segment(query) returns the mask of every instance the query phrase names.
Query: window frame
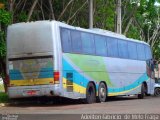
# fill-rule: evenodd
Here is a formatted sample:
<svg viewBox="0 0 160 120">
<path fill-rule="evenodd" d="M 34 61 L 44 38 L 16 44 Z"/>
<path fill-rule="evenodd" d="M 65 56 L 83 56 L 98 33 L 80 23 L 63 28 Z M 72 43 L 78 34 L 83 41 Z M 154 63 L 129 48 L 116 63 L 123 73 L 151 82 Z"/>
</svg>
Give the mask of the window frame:
<svg viewBox="0 0 160 120">
<path fill-rule="evenodd" d="M 60 26 L 60 34 L 61 44 L 61 48 L 62 52 L 67 53 L 79 54 L 88 55 L 100 56 L 105 57 L 116 58 L 123 59 L 134 60 L 145 61 L 147 60 L 146 56 L 147 58 L 146 53 L 147 55 L 146 51 L 146 47 L 150 50 L 151 58 L 152 60 L 152 51 L 149 45 L 142 43 L 134 41 L 126 40 L 123 38 L 119 38 L 111 36 L 105 35 L 89 32 L 84 31 L 80 30 L 78 30 L 70 28 Z M 87 33 L 93 35 L 93 53 L 84 53 L 83 51 L 82 44 L 82 40 L 81 33 Z M 97 36 L 104 37 L 105 41 L 105 47 L 106 55 L 101 55 L 96 53 L 96 43 L 95 43 L 96 41 L 95 36 Z M 81 44 L 80 46 L 81 50 L 82 51 L 78 52 L 73 51 L 72 35 L 71 34 L 72 30 L 73 31 L 79 32 L 80 36 Z M 69 34 L 70 38 L 69 36 L 70 40 L 69 40 L 71 43 L 70 42 L 71 48 L 70 50 L 66 52 L 65 50 L 64 52 L 63 45 L 62 34 L 61 30 L 63 30 L 64 29 L 69 30 L 70 32 Z M 125 58 L 120 56 L 119 53 L 119 49 L 118 42 L 120 41 L 126 41 L 127 43 L 127 57 L 128 55 L 127 59 L 125 56 Z M 111 55 L 109 55 L 108 44 L 109 38 L 116 40 L 117 52 L 115 56 Z M 134 49 L 136 49 L 137 59 L 132 58 L 128 58 L 130 57 L 129 49 L 128 46 L 129 48 L 129 43 L 133 43 L 136 44 L 136 48 Z M 143 59 L 139 59 L 138 52 L 138 46 L 139 44 L 144 46 L 144 49 L 145 59 L 141 60 Z"/>
</svg>

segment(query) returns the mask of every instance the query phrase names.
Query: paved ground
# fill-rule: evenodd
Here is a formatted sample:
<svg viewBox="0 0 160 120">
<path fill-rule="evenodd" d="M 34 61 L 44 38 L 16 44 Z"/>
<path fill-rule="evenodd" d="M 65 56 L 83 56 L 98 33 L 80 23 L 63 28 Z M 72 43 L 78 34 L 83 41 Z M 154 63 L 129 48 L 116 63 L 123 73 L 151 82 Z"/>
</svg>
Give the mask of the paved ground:
<svg viewBox="0 0 160 120">
<path fill-rule="evenodd" d="M 44 102 L 44 101 L 36 102 L 40 100 L 39 99 L 35 99 L 37 100 L 27 102 L 25 98 L 25 100 L 22 100 L 18 103 L 13 103 L 6 106 L 0 107 L 0 113 L 5 114 L 3 113 L 14 114 L 85 114 L 83 113 L 87 114 L 94 113 L 94 114 L 99 113 L 109 114 L 110 113 L 112 114 L 117 113 L 115 114 L 122 113 L 127 113 L 134 114 L 139 113 L 137 114 L 146 113 L 156 113 L 160 114 L 160 97 L 148 96 L 150 97 L 145 97 L 145 99 L 138 99 L 135 97 L 115 98 L 113 98 L 104 103 L 87 104 L 83 104 L 82 101 L 73 100 L 75 101 L 63 99 L 60 102 L 59 98 L 56 102 L 47 102 L 45 101 L 45 104 L 40 102 Z M 65 101 L 66 102 L 61 102 L 63 101 Z"/>
</svg>

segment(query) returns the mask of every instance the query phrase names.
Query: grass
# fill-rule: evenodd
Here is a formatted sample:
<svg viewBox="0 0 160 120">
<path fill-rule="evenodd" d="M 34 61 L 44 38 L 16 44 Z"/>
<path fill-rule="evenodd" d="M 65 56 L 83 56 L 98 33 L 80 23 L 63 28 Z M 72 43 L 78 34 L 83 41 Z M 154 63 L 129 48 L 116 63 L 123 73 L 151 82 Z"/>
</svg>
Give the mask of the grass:
<svg viewBox="0 0 160 120">
<path fill-rule="evenodd" d="M 4 92 L 4 85 L 2 84 L 0 84 L 0 92 Z"/>
<path fill-rule="evenodd" d="M 0 92 L 0 103 L 7 103 L 9 99 L 7 94 L 3 92 Z"/>
</svg>

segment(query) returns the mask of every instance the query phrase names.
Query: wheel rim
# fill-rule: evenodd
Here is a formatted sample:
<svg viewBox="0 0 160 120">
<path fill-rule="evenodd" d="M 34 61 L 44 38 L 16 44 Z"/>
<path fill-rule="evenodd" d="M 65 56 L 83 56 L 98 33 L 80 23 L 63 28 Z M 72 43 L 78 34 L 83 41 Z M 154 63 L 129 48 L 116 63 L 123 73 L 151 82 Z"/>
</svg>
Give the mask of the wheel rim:
<svg viewBox="0 0 160 120">
<path fill-rule="evenodd" d="M 106 96 L 105 88 L 103 87 L 101 88 L 100 89 L 100 97 L 103 98 Z"/>
<path fill-rule="evenodd" d="M 155 94 L 156 96 L 160 96 L 160 88 L 156 88 L 155 90 Z"/>
</svg>

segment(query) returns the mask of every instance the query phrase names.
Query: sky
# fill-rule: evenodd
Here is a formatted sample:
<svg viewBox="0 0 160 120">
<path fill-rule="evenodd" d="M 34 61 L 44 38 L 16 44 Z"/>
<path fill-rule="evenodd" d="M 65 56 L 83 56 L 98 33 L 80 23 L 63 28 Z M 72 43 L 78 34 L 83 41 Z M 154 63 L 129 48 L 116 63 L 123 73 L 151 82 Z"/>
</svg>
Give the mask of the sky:
<svg viewBox="0 0 160 120">
<path fill-rule="evenodd" d="M 160 6 L 160 3 L 156 2 L 155 4 L 156 6 Z"/>
</svg>

